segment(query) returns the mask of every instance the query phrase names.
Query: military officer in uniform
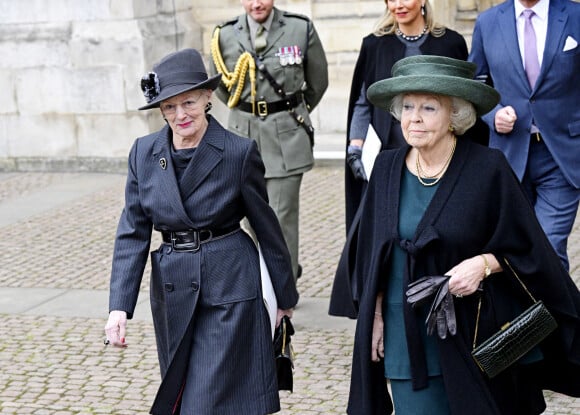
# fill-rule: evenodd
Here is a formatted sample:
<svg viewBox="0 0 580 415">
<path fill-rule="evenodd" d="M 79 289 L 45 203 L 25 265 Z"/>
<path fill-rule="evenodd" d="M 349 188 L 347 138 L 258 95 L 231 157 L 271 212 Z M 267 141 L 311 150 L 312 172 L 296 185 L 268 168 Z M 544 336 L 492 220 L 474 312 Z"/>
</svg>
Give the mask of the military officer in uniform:
<svg viewBox="0 0 580 415">
<path fill-rule="evenodd" d="M 327 63 L 323 47 L 312 22 L 305 16 L 274 8 L 274 0 L 240 0 L 246 13 L 216 27 L 212 38 L 210 66 L 211 73 L 222 73 L 222 81 L 215 93 L 230 108 L 228 128 L 239 135 L 254 139 L 257 143 L 266 168 L 266 178 L 269 201 L 279 220 L 291 254 L 295 279 L 302 273 L 298 258 L 299 192 L 303 174 L 312 168 L 314 163 L 312 149 L 314 141 L 314 132 L 309 114 L 320 101 L 328 85 Z"/>
</svg>

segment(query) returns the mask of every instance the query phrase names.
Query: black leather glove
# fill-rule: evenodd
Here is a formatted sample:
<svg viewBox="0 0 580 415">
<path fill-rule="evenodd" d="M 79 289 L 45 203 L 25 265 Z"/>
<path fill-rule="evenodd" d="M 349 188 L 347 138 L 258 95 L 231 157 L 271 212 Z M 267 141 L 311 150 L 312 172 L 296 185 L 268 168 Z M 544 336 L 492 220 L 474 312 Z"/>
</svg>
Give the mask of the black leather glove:
<svg viewBox="0 0 580 415">
<path fill-rule="evenodd" d="M 350 167 L 355 179 L 366 181 L 368 180 L 365 172 L 363 164 L 361 159 L 362 155 L 362 149 L 361 147 L 349 145 L 347 149 L 347 162 Z"/>
<path fill-rule="evenodd" d="M 408 303 L 414 306 L 422 304 L 436 293 L 444 282 L 448 280 L 448 277 L 444 276 L 425 276 L 409 284 L 406 294 Z"/>
<path fill-rule="evenodd" d="M 426 319 L 427 333 L 431 335 L 436 332 L 441 339 L 445 339 L 448 333 L 455 336 L 457 326 L 453 299 L 448 287 L 449 276 L 425 276 L 409 284 L 406 294 L 408 303 L 413 305 L 414 307 L 424 303 L 429 299 L 433 300 Z"/>
<path fill-rule="evenodd" d="M 436 330 L 438 336 L 442 339 L 446 338 L 448 333 L 455 336 L 457 326 L 453 299 L 449 291 L 448 280 L 448 276 L 447 279 L 444 283 L 440 285 L 429 312 L 426 320 L 427 330 L 427 334 L 432 335 Z"/>
</svg>

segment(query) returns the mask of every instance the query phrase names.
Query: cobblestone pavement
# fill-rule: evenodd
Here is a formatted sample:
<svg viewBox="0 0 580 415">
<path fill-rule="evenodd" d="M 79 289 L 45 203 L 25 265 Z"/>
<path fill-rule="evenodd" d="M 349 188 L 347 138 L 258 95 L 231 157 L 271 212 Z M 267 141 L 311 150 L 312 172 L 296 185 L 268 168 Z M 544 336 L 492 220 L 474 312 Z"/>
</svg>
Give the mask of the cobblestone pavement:
<svg viewBox="0 0 580 415">
<path fill-rule="evenodd" d="M 107 309 L 106 300 L 102 304 L 102 313 L 84 315 L 83 296 L 74 301 L 62 296 L 72 303 L 61 306 L 78 307 L 79 312 L 68 315 L 32 314 L 25 310 L 0 314 L 2 333 L 0 344 L 0 414 L 66 415 L 71 414 L 146 414 L 159 383 L 153 328 L 149 319 L 136 319 L 130 322 L 128 337 L 129 346 L 126 350 L 105 349 L 102 342 Z M 0 173 L 0 227 L 3 237 L 0 242 L 0 289 L 13 289 L 21 298 L 0 297 L 0 305 L 27 301 L 40 289 L 87 290 L 97 296 L 106 293 L 116 224 L 123 202 L 124 176 L 108 174 L 54 173 Z M 293 341 L 296 353 L 295 393 L 281 392 L 283 414 L 344 414 L 348 391 L 353 332 L 352 325 L 320 327 L 309 324 L 308 301 L 319 301 L 318 314 L 325 313 L 335 267 L 344 239 L 343 212 L 343 169 L 329 165 L 316 168 L 304 177 L 301 210 L 301 261 L 305 272 L 298 285 L 303 301 L 296 309 L 297 331 Z M 548 414 L 580 414 L 580 400 L 547 392 Z M 580 224 L 578 220 L 569 247 L 573 279 L 580 283 Z M 50 194 L 65 192 L 68 198 L 59 193 L 60 202 L 51 201 Z M 146 289 L 149 280 L 145 276 L 142 286 Z M 72 184 L 78 186 L 69 197 Z"/>
</svg>

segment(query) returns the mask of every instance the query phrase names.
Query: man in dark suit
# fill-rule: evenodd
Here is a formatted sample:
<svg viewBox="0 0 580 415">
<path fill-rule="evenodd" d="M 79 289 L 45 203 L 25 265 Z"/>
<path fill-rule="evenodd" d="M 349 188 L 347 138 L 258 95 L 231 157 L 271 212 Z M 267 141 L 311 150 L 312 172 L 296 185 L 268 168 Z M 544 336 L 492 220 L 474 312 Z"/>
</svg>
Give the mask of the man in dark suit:
<svg viewBox="0 0 580 415">
<path fill-rule="evenodd" d="M 543 228 L 566 268 L 570 268 L 567 253 L 567 241 L 577 214 L 580 196 L 580 84 L 580 4 L 567 0 L 509 0 L 482 13 L 477 19 L 473 35 L 470 60 L 477 64 L 477 79 L 493 84 L 501 95 L 501 100 L 497 107 L 483 118 L 490 127 L 490 146 L 502 150 L 525 189 Z"/>
</svg>

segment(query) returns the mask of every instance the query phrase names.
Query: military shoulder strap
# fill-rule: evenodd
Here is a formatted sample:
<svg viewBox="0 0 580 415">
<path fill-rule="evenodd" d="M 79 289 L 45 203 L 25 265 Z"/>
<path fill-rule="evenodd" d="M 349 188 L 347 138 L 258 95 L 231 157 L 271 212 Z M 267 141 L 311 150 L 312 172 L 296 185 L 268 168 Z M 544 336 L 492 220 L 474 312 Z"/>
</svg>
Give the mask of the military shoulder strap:
<svg viewBox="0 0 580 415">
<path fill-rule="evenodd" d="M 226 26 L 235 24 L 238 20 L 237 16 L 236 18 L 231 19 L 221 23 L 217 25 L 217 27 L 222 28 Z"/>
</svg>

